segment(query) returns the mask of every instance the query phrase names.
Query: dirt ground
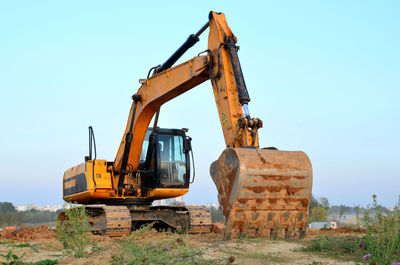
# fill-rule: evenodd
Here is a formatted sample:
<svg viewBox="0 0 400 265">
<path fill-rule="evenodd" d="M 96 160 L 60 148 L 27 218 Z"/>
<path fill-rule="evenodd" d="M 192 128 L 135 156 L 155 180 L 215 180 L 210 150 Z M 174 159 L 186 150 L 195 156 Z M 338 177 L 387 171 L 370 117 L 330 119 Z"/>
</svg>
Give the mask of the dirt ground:
<svg viewBox="0 0 400 265">
<path fill-rule="evenodd" d="M 203 258 L 209 260 L 226 260 L 226 264 L 344 264 L 356 264 L 352 262 L 340 260 L 324 257 L 309 253 L 298 251 L 308 240 L 321 234 L 348 234 L 353 232 L 352 230 L 322 231 L 314 229 L 307 231 L 306 239 L 289 241 L 280 240 L 260 239 L 240 239 L 228 241 L 224 241 L 222 230 L 213 229 L 217 231 L 209 234 L 195 235 L 188 235 L 188 239 L 191 246 L 200 252 Z M 91 239 L 97 245 L 87 249 L 88 257 L 79 259 L 64 253 L 62 246 L 53 236 L 55 232 L 45 226 L 31 228 L 24 228 L 14 231 L 0 231 L 0 254 L 5 254 L 10 250 L 18 256 L 24 255 L 23 262 L 35 262 L 46 259 L 57 259 L 60 264 L 109 264 L 112 259 L 118 252 L 118 239 L 99 236 L 92 236 Z M 139 236 L 140 241 L 155 242 L 171 238 L 177 235 L 150 230 Z M 15 247 L 22 242 L 29 242 L 32 247 Z M 3 261 L 0 257 L 0 262 Z"/>
</svg>

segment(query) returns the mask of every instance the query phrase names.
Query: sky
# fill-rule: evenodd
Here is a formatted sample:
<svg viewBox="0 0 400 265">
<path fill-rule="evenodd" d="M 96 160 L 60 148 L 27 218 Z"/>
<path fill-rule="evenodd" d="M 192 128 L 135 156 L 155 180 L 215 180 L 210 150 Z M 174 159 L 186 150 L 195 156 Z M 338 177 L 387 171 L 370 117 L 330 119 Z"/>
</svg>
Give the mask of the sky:
<svg viewBox="0 0 400 265">
<path fill-rule="evenodd" d="M 366 205 L 371 202 L 371 194 L 377 194 L 380 205 L 393 206 L 398 200 L 400 192 L 400 139 L 400 33 L 400 1 L 148 1 L 0 1 L 0 128 L 0 201 L 9 201 L 15 204 L 62 204 L 62 177 L 65 170 L 84 161 L 84 157 L 88 152 L 88 125 L 93 126 L 96 138 L 98 157 L 113 161 L 123 134 L 131 103 L 131 97 L 139 87 L 138 79 L 145 78 L 150 67 L 163 63 L 192 33 L 196 32 L 207 22 L 209 10 L 224 12 L 230 27 L 238 39 L 240 61 L 251 100 L 249 106 L 251 115 L 263 119 L 264 127 L 259 130 L 260 146 L 274 146 L 282 150 L 301 150 L 307 153 L 313 165 L 313 193 L 320 197 L 327 197 L 331 204 Z M 217 203 L 217 192 L 209 174 L 209 164 L 218 158 L 225 146 L 210 82 L 208 81 L 162 106 L 158 126 L 168 128 L 189 128 L 189 134 L 193 139 L 196 170 L 196 178 L 184 200 L 188 203 Z M 184 55 L 178 63 L 189 59 L 207 49 L 207 30 L 196 45 Z"/>
</svg>

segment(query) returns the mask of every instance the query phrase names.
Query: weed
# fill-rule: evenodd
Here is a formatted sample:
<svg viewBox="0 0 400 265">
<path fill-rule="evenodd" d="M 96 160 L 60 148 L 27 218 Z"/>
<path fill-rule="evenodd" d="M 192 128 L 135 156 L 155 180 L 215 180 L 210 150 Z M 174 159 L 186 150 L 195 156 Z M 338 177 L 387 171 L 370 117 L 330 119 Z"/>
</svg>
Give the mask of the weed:
<svg viewBox="0 0 400 265">
<path fill-rule="evenodd" d="M 30 247 L 31 246 L 30 243 L 20 243 L 22 244 L 11 245 L 14 247 L 19 248 Z"/>
<path fill-rule="evenodd" d="M 400 218 L 399 205 L 395 206 L 393 211 L 387 212 L 385 217 L 378 205 L 376 195 L 373 195 L 373 207 L 376 212 L 376 217 L 373 221 L 370 214 L 370 207 L 364 216 L 364 225 L 366 228 L 366 234 L 361 238 L 356 236 L 338 237 L 321 236 L 317 239 L 313 240 L 308 246 L 303 248 L 302 251 L 325 252 L 337 256 L 341 256 L 345 255 L 359 261 L 364 262 L 366 261 L 370 264 L 391 264 L 399 261 L 400 251 Z"/>
<path fill-rule="evenodd" d="M 376 210 L 376 217 L 377 221 L 373 223 L 368 210 L 364 217 L 364 224 L 367 228 L 365 237 L 363 238 L 365 243 L 364 250 L 365 250 L 364 255 L 367 254 L 365 258 L 368 254 L 368 262 L 379 264 L 389 264 L 399 261 L 400 251 L 400 222 L 399 205 L 395 206 L 393 211 L 384 216 L 378 205 L 376 195 L 373 195 L 373 206 Z"/>
<path fill-rule="evenodd" d="M 30 247 L 34 252 L 38 253 L 39 252 L 38 245 L 36 244 L 34 245 L 30 245 Z"/>
<path fill-rule="evenodd" d="M 0 254 L 0 256 L 6 259 L 6 262 L 2 262 L 2 265 L 21 265 L 24 263 L 20 260 L 23 258 L 24 254 L 19 257 L 17 255 L 13 254 L 12 253 L 11 249 L 7 254 Z"/>
<path fill-rule="evenodd" d="M 89 237 L 88 226 L 88 217 L 84 206 L 78 206 L 74 205 L 68 209 L 66 206 L 64 212 L 66 217 L 66 221 L 57 220 L 57 232 L 56 237 L 62 244 L 67 252 L 73 252 L 74 256 L 79 258 L 85 256 L 85 248 L 91 244 Z"/>
<path fill-rule="evenodd" d="M 199 251 L 192 248 L 189 243 L 188 236 L 174 234 L 175 236 L 168 239 L 157 242 L 144 242 L 138 238 L 138 236 L 151 229 L 153 224 L 141 226 L 142 228 L 132 233 L 128 238 L 121 240 L 118 249 L 118 253 L 112 258 L 112 264 L 214 264 L 218 262 L 208 261 L 201 258 Z"/>
<path fill-rule="evenodd" d="M 362 239 L 356 236 L 337 237 L 327 236 L 320 236 L 318 239 L 312 240 L 310 244 L 302 249 L 303 251 L 318 252 L 329 252 L 335 256 L 347 256 L 353 258 L 359 257 L 362 252 L 361 247 L 362 243 Z"/>
<path fill-rule="evenodd" d="M 105 250 L 105 248 L 100 246 L 92 246 L 92 248 L 91 248 L 93 252 L 99 252 Z"/>
<path fill-rule="evenodd" d="M 34 263 L 30 263 L 29 265 L 53 265 L 58 264 L 58 260 L 56 260 L 44 259 L 46 260 L 42 260 Z"/>
</svg>

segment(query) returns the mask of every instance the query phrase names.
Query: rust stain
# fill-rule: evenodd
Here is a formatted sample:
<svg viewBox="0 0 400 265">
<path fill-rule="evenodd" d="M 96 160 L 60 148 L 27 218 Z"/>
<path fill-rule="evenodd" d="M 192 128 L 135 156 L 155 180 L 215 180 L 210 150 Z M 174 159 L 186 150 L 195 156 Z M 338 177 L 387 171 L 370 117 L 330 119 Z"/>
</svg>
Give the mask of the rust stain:
<svg viewBox="0 0 400 265">
<path fill-rule="evenodd" d="M 268 180 L 278 180 L 283 181 L 288 180 L 292 177 L 291 176 L 279 175 L 270 175 L 264 174 L 266 175 L 261 175 L 263 179 Z"/>
</svg>

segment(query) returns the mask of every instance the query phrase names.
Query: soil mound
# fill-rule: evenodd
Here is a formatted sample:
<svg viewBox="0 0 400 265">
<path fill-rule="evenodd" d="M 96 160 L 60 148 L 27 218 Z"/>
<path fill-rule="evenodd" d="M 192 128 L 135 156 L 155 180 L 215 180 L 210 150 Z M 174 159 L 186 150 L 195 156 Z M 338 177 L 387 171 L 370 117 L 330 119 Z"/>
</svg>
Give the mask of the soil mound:
<svg viewBox="0 0 400 265">
<path fill-rule="evenodd" d="M 306 236 L 309 237 L 314 237 L 322 235 L 345 235 L 357 233 L 365 233 L 366 229 L 362 228 L 350 227 L 340 227 L 336 229 L 323 229 L 311 228 L 307 229 Z"/>
<path fill-rule="evenodd" d="M 211 231 L 215 233 L 224 233 L 225 225 L 222 223 L 213 223 L 212 226 Z"/>
<path fill-rule="evenodd" d="M 5 230 L 0 232 L 0 239 L 3 240 L 13 240 L 25 242 L 26 241 L 53 239 L 54 231 L 48 228 L 46 224 L 41 226 L 34 227 L 32 228 L 28 227 L 24 227 L 14 230 L 8 231 L 10 230 Z"/>
</svg>

